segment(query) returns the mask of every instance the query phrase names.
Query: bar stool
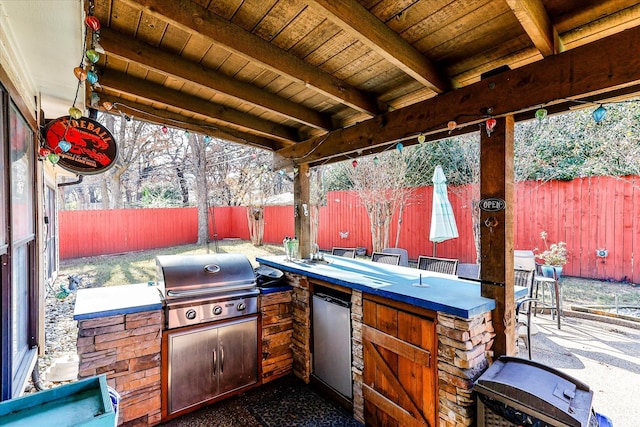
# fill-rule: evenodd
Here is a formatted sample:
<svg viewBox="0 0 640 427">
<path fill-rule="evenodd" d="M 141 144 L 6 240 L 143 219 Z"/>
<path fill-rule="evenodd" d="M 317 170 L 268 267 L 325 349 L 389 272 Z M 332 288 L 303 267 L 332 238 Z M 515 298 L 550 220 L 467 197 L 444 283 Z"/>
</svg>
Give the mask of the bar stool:
<svg viewBox="0 0 640 427">
<path fill-rule="evenodd" d="M 538 308 L 549 309 L 552 315 L 552 319 L 557 318 L 557 325 L 558 329 L 561 329 L 561 323 L 560 318 L 562 313 L 561 304 L 561 293 L 559 281 L 556 271 L 553 268 L 553 277 L 547 277 L 542 274 L 542 265 L 536 262 L 536 272 L 531 289 L 530 296 L 537 299 L 532 303 L 534 306 L 534 317 L 536 314 Z M 550 295 L 551 301 L 547 304 L 545 297 L 545 291 L 548 290 Z M 538 295 L 540 291 L 542 287 L 541 298 Z"/>
</svg>

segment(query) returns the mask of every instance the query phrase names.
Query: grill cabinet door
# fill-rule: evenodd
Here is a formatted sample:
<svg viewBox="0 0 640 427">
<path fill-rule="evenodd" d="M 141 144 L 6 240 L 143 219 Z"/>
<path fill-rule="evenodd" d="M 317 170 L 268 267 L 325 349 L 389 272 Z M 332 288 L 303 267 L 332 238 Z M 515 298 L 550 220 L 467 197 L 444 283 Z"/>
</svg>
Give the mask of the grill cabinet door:
<svg viewBox="0 0 640 427">
<path fill-rule="evenodd" d="M 219 394 L 226 393 L 257 382 L 258 355 L 257 351 L 257 317 L 252 317 L 225 324 L 219 327 L 218 334 L 219 371 Z"/>
<path fill-rule="evenodd" d="M 212 325 L 200 328 L 182 332 L 176 332 L 168 335 L 169 366 L 168 371 L 169 383 L 168 410 L 170 414 L 207 400 L 217 395 L 219 369 L 215 366 L 218 356 L 218 328 Z"/>
</svg>

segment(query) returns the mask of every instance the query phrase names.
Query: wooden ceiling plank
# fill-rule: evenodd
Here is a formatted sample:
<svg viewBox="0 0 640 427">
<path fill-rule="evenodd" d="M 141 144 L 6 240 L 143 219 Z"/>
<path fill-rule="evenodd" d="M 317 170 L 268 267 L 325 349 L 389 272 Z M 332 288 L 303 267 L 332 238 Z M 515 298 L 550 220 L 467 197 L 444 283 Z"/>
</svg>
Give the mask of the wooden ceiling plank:
<svg viewBox="0 0 640 427">
<path fill-rule="evenodd" d="M 512 71 L 508 71 L 474 84 L 401 109 L 389 112 L 351 127 L 334 131 L 325 136 L 309 140 L 278 151 L 274 159 L 275 168 L 289 167 L 294 163 L 306 163 L 322 161 L 346 153 L 373 148 L 408 139 L 413 140 L 418 133 L 437 134 L 445 129 L 449 120 L 457 120 L 459 127 L 475 131 L 471 125 L 485 121 L 486 108 L 492 108 L 494 117 L 535 109 L 542 105 L 564 99 L 578 99 L 599 94 L 601 98 L 606 98 L 606 93 L 611 91 L 640 83 L 640 56 L 632 54 L 640 43 L 640 26 L 597 41 L 585 46 L 563 52 Z"/>
<path fill-rule="evenodd" d="M 218 92 L 233 96 L 301 123 L 324 130 L 331 130 L 332 126 L 330 118 L 304 107 L 260 89 L 250 84 L 239 81 L 220 73 L 212 71 L 136 40 L 130 39 L 116 32 L 106 28 L 102 30 L 101 41 L 104 48 L 110 54 L 131 61 L 142 64 L 146 67 L 184 80 L 193 82 Z"/>
<path fill-rule="evenodd" d="M 564 45 L 568 49 L 574 48 L 580 46 L 609 35 L 635 27 L 640 25 L 640 2 L 633 6 L 626 8 L 614 14 L 592 21 L 586 24 L 561 34 Z"/>
<path fill-rule="evenodd" d="M 354 0 L 344 0 L 339 2 L 332 0 L 308 0 L 310 6 L 317 8 L 323 13 L 328 15 L 330 20 L 334 22 L 384 58 L 427 87 L 438 93 L 442 93 L 450 88 L 450 82 L 444 76 L 437 66 L 396 33 Z"/>
<path fill-rule="evenodd" d="M 291 78 L 309 85 L 328 96 L 336 99 L 358 110 L 374 115 L 378 112 L 377 102 L 368 95 L 363 93 L 332 76 L 319 70 L 301 59 L 244 30 L 236 25 L 221 18 L 212 12 L 186 0 L 177 0 L 170 2 L 159 0 L 122 0 L 134 5 L 145 7 L 148 12 L 159 14 L 163 19 L 167 19 L 186 30 L 194 32 L 211 39 L 214 43 L 224 45 L 229 49 L 254 61 L 259 61 L 266 67 L 287 75 Z"/>
<path fill-rule="evenodd" d="M 265 121 L 230 109 L 224 106 L 212 103 L 194 96 L 185 95 L 162 86 L 115 72 L 108 72 L 102 77 L 100 82 L 102 86 L 129 93 L 138 97 L 168 105 L 172 105 L 182 109 L 211 117 L 215 119 L 249 129 L 267 136 L 294 142 L 298 140 L 298 136 L 296 130 Z"/>
<path fill-rule="evenodd" d="M 563 48 L 557 32 L 553 25 L 549 16 L 541 0 L 531 0 L 527 1 L 515 0 L 506 0 L 509 6 L 527 34 L 536 47 L 544 57 L 562 52 Z"/>
</svg>

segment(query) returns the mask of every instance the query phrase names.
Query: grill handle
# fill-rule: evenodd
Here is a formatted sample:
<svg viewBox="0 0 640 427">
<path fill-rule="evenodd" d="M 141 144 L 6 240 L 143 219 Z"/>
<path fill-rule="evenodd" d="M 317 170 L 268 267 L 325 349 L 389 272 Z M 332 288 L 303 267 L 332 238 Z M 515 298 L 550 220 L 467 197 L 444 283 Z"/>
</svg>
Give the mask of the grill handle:
<svg viewBox="0 0 640 427">
<path fill-rule="evenodd" d="M 255 281 L 246 281 L 248 282 L 243 282 L 233 285 L 226 285 L 217 289 L 211 287 L 195 289 L 173 290 L 167 290 L 166 292 L 167 296 L 176 298 L 183 297 L 189 297 L 206 295 L 210 295 L 215 293 L 228 292 L 249 289 L 255 286 Z"/>
<path fill-rule="evenodd" d="M 216 350 L 214 349 L 212 353 L 213 357 L 213 374 L 215 377 L 216 373 L 217 366 L 216 361 Z"/>
<path fill-rule="evenodd" d="M 209 274 L 215 274 L 219 272 L 220 272 L 221 268 L 219 265 L 215 264 L 208 264 L 204 266 L 204 271 Z"/>
</svg>

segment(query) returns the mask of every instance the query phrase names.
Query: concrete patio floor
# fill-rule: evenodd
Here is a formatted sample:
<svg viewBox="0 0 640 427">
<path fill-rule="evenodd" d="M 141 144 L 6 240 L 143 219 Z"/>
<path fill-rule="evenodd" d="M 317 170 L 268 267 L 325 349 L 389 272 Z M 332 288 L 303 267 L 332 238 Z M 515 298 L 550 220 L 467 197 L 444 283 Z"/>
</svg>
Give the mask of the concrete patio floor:
<svg viewBox="0 0 640 427">
<path fill-rule="evenodd" d="M 622 325 L 574 317 L 562 316 L 561 330 L 557 329 L 556 322 L 548 315 L 539 315 L 533 319 L 537 332 L 532 338 L 532 359 L 563 372 L 587 384 L 594 393 L 593 407 L 598 412 L 609 417 L 615 427 L 637 427 L 640 423 L 640 330 Z M 527 357 L 526 350 L 521 343 L 519 357 Z"/>
</svg>

